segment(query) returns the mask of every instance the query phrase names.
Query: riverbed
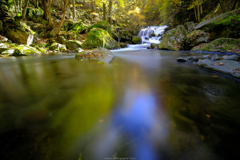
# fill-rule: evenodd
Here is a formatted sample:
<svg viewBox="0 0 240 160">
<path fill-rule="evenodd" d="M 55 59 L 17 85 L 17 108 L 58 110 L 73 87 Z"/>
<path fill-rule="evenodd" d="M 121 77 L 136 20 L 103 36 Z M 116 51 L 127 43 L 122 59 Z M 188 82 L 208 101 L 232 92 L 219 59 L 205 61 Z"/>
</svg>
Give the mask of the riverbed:
<svg viewBox="0 0 240 160">
<path fill-rule="evenodd" d="M 1 146 L 0 155 L 2 160 L 89 160 L 120 159 L 129 160 L 133 159 L 140 160 L 177 160 L 188 159 L 205 160 L 232 159 L 239 154 L 240 115 L 240 87 L 239 82 L 223 75 L 203 70 L 193 64 L 176 62 L 176 58 L 191 52 L 181 52 L 138 49 L 133 50 L 112 50 L 116 58 L 109 64 L 101 64 L 94 61 L 79 61 L 75 59 L 73 53 L 56 55 L 24 57 L 11 57 L 0 60 L 0 142 Z"/>
</svg>

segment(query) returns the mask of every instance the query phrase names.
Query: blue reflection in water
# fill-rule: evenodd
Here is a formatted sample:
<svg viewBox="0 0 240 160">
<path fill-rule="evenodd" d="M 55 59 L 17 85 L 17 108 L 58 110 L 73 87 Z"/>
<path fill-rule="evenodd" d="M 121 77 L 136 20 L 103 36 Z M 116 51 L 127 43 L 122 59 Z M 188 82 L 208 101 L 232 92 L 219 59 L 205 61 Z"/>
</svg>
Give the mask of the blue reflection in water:
<svg viewBox="0 0 240 160">
<path fill-rule="evenodd" d="M 117 158 L 124 158 L 115 151 L 116 146 L 120 143 L 122 138 L 126 138 L 129 143 L 128 147 L 132 153 L 131 156 L 138 160 L 155 160 L 160 159 L 156 155 L 154 148 L 158 140 L 165 139 L 167 129 L 161 125 L 165 122 L 161 123 L 164 118 L 157 118 L 161 115 L 156 111 L 158 111 L 156 102 L 154 97 L 151 93 L 143 91 L 142 90 L 139 92 L 128 90 L 126 95 L 125 95 L 123 103 L 112 115 L 110 127 L 104 137 L 101 137 L 101 140 L 96 144 L 97 155 L 101 155 L 101 157 L 108 155 L 112 156 L 115 152 Z"/>
</svg>

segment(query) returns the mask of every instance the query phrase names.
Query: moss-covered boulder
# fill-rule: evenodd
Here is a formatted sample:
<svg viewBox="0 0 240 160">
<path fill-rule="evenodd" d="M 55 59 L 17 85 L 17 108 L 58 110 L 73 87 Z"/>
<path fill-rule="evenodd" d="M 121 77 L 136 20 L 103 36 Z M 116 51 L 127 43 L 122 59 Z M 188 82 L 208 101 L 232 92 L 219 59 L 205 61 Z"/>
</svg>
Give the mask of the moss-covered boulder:
<svg viewBox="0 0 240 160">
<path fill-rule="evenodd" d="M 72 30 L 78 32 L 76 33 L 81 33 L 86 30 L 86 28 L 83 23 L 77 23 L 73 24 L 71 31 Z"/>
<path fill-rule="evenodd" d="M 210 38 L 209 34 L 203 31 L 199 30 L 196 30 L 188 34 L 185 38 L 184 49 L 189 50 L 195 46 L 196 46 L 203 43 L 208 43 Z"/>
<path fill-rule="evenodd" d="M 161 42 L 158 47 L 160 49 L 169 50 L 173 50 L 177 51 L 181 49 L 183 49 L 184 41 L 184 40 L 188 33 L 186 29 L 183 25 L 181 25 L 177 26 L 177 27 L 170 30 L 165 33 L 163 38 Z"/>
<path fill-rule="evenodd" d="M 220 38 L 239 38 L 240 32 L 240 13 L 239 15 L 240 9 L 239 9 L 226 13 L 225 13 L 213 18 L 205 21 L 197 25 L 196 28 L 210 33 L 210 40 L 214 40 Z"/>
<path fill-rule="evenodd" d="M 95 48 L 97 49 L 87 51 L 83 51 L 77 54 L 76 54 L 75 58 L 78 60 L 84 61 L 89 60 L 97 60 L 101 62 L 108 63 L 110 63 L 114 58 L 115 57 L 112 52 L 107 49 L 103 48 Z"/>
<path fill-rule="evenodd" d="M 109 23 L 105 21 L 100 21 L 102 22 L 99 22 L 91 26 L 90 29 L 96 28 L 100 28 L 106 30 L 108 29 L 106 28 L 110 28 L 110 24 Z"/>
<path fill-rule="evenodd" d="M 57 36 L 57 28 L 54 28 L 56 29 L 52 29 L 47 35 L 47 38 L 53 38 Z"/>
<path fill-rule="evenodd" d="M 133 43 L 136 44 L 142 44 L 142 38 L 138 36 L 134 36 L 132 40 Z"/>
<path fill-rule="evenodd" d="M 3 51 L 1 54 L 1 55 L 6 56 L 8 56 L 13 55 L 13 54 L 15 50 L 16 49 L 10 49 Z"/>
<path fill-rule="evenodd" d="M 193 32 L 195 29 L 195 27 L 194 22 L 188 22 L 184 23 L 184 25 L 186 28 L 188 32 L 189 33 Z"/>
<path fill-rule="evenodd" d="M 16 46 L 14 49 L 14 54 L 13 52 L 12 56 L 22 56 L 33 55 L 37 55 L 41 54 L 41 52 L 35 48 L 29 46 L 23 45 L 18 45 L 20 46 Z"/>
<path fill-rule="evenodd" d="M 66 40 L 65 42 L 67 49 L 76 51 L 77 49 L 82 47 L 82 43 L 80 41 L 74 40 Z"/>
<path fill-rule="evenodd" d="M 58 43 L 55 42 L 54 44 L 53 42 L 49 48 L 51 50 L 62 51 L 66 51 L 67 50 L 65 45 Z"/>
<path fill-rule="evenodd" d="M 200 51 L 217 52 L 228 52 L 240 54 L 240 39 L 226 38 L 219 38 L 221 39 L 217 39 L 207 44 L 202 45 L 201 47 L 197 46 L 192 49 L 191 51 Z"/>
<path fill-rule="evenodd" d="M 35 32 L 31 30 L 31 28 L 24 23 L 22 22 L 10 22 L 6 23 L 4 27 L 7 28 L 4 32 L 4 36 L 5 36 L 14 43 L 20 44 L 24 44 L 29 45 L 33 42 Z"/>
<path fill-rule="evenodd" d="M 87 39 L 83 45 L 83 48 L 90 49 L 94 48 L 101 47 L 109 49 L 113 49 L 118 48 L 118 44 L 117 41 L 112 38 L 108 33 L 108 32 L 100 28 L 93 28 L 93 30 L 92 28 L 88 34 Z"/>
</svg>

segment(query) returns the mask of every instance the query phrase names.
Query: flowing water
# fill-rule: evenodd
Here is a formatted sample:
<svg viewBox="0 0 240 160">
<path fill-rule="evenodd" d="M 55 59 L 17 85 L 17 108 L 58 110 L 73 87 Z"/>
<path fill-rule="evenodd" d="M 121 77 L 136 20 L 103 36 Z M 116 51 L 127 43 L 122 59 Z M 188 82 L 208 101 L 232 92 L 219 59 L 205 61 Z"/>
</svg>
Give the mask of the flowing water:
<svg viewBox="0 0 240 160">
<path fill-rule="evenodd" d="M 148 26 L 148 27 L 141 30 L 140 31 L 138 34 L 138 36 L 142 38 L 142 43 L 145 44 L 143 43 L 149 44 L 153 43 L 156 44 L 160 44 L 160 39 L 163 34 L 164 34 L 165 28 L 169 27 L 167 26 Z"/>
<path fill-rule="evenodd" d="M 152 50 L 120 50 L 112 51 L 116 56 L 112 63 L 103 65 L 93 61 L 79 61 L 74 58 L 74 54 L 66 54 L 49 56 L 8 58 L 0 59 L 0 154 L 1 160 L 102 160 L 111 159 L 134 160 L 207 160 L 230 159 L 239 155 L 240 111 L 240 87 L 239 83 L 230 78 L 203 70 L 193 64 L 177 63 L 176 58 L 181 55 L 189 54 L 189 52 L 179 52 Z"/>
</svg>

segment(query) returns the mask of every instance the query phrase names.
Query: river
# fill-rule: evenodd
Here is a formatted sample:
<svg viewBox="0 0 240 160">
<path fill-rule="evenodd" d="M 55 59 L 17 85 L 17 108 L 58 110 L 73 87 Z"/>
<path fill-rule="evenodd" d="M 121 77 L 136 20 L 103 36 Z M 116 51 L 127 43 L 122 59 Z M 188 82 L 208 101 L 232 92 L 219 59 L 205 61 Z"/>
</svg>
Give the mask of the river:
<svg viewBox="0 0 240 160">
<path fill-rule="evenodd" d="M 239 154 L 240 115 L 240 86 L 238 82 L 225 76 L 200 69 L 195 64 L 180 63 L 176 61 L 177 57 L 184 54 L 189 54 L 189 52 L 180 52 L 140 49 L 136 50 L 117 50 L 113 51 L 116 57 L 111 64 L 100 64 L 95 61 L 77 61 L 72 53 L 48 56 L 14 57 L 0 59 L 0 156 L 2 160 L 100 160 L 111 159 L 134 160 L 188 160 L 192 159 L 199 160 L 232 159 Z"/>
</svg>

